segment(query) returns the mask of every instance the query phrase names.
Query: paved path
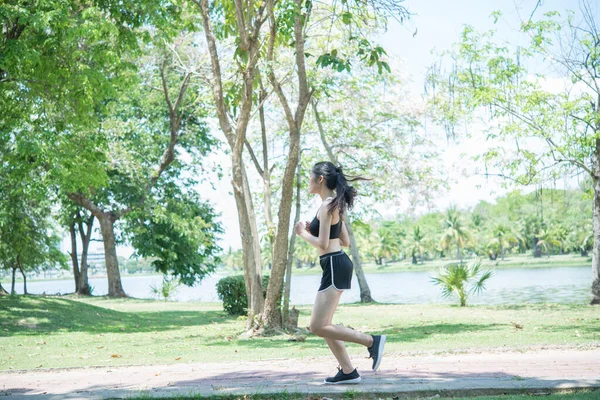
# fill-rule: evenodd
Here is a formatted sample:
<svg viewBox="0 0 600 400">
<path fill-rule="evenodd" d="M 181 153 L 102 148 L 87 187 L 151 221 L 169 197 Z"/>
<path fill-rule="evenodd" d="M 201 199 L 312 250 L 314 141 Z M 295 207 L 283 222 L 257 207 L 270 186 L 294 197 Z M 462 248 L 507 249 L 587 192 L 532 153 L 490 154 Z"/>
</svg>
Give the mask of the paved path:
<svg viewBox="0 0 600 400">
<path fill-rule="evenodd" d="M 145 395 L 155 397 L 166 397 L 172 394 L 200 394 L 208 396 L 222 394 L 254 394 L 286 391 L 290 393 L 308 393 L 320 395 L 343 393 L 348 390 L 372 393 L 379 392 L 397 395 L 421 395 L 426 396 L 475 393 L 542 392 L 565 388 L 600 387 L 600 346 L 590 350 L 540 349 L 533 351 L 492 352 L 443 355 L 407 355 L 386 354 L 377 373 L 370 371 L 371 359 L 355 357 L 354 361 L 364 381 L 357 385 L 326 385 L 322 383 L 324 378 L 336 372 L 336 363 L 330 358 L 284 359 L 254 362 L 154 365 L 118 367 L 97 367 L 28 371 L 0 372 L 0 399 L 38 398 L 43 399 L 92 399 L 125 398 L 134 395 Z"/>
</svg>

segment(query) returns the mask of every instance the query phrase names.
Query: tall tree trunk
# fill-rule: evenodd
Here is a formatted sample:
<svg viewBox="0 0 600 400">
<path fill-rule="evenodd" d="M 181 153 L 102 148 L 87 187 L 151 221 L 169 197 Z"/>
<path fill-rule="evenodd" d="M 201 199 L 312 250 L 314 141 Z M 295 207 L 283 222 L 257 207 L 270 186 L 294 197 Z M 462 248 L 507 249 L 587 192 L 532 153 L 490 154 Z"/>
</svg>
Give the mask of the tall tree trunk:
<svg viewBox="0 0 600 400">
<path fill-rule="evenodd" d="M 291 235 L 286 267 L 284 296 L 283 315 L 283 322 L 284 326 L 288 325 L 289 317 L 289 308 L 291 289 L 292 268 L 295 248 L 296 234 L 292 233 Z M 293 227 L 300 221 L 301 205 L 301 182 L 300 159 L 298 161 L 296 177 L 296 210 Z"/>
<path fill-rule="evenodd" d="M 283 280 L 284 275 L 287 264 L 288 242 L 290 231 L 290 219 L 293 190 L 294 175 L 298 164 L 299 154 L 299 137 L 300 133 L 298 129 L 294 129 L 290 133 L 290 144 L 286 166 L 282 182 L 281 196 L 278 215 L 278 223 L 273 254 L 273 264 L 263 315 L 262 321 L 266 329 L 272 328 L 275 329 L 282 327 L 281 303 Z"/>
<path fill-rule="evenodd" d="M 80 222 L 79 226 L 79 230 L 80 236 L 82 243 L 82 247 L 81 260 L 80 271 L 77 294 L 82 295 L 91 295 L 91 289 L 89 285 L 88 274 L 88 266 L 87 259 L 91 237 L 94 219 L 95 218 L 92 213 L 86 222 L 86 229 L 84 232 L 83 223 Z"/>
<path fill-rule="evenodd" d="M 105 261 L 108 280 L 108 297 L 127 297 L 122 286 L 116 251 L 116 246 L 114 232 L 114 223 L 116 219 L 113 213 L 105 213 L 98 215 L 103 240 L 105 255 Z"/>
<path fill-rule="evenodd" d="M 268 145 L 267 141 L 264 108 L 263 104 L 267 96 L 266 90 L 264 88 L 259 74 L 260 92 L 259 98 L 260 104 L 259 111 L 259 115 L 261 130 L 261 135 L 263 159 L 263 168 L 258 168 L 262 175 L 264 184 L 263 189 L 265 216 L 268 233 L 269 241 L 271 248 L 271 256 L 273 253 L 273 247 L 275 235 L 275 228 L 272 217 L 271 202 L 272 191 L 271 190 L 271 172 L 268 160 Z M 256 167 L 259 167 L 258 162 Z"/>
<path fill-rule="evenodd" d="M 293 183 L 299 158 L 300 134 L 307 106 L 310 101 L 312 94 L 308 87 L 308 81 L 306 72 L 304 44 L 305 40 L 304 34 L 305 22 L 309 19 L 306 14 L 300 15 L 302 8 L 302 0 L 296 0 L 297 13 L 294 18 L 295 52 L 296 71 L 298 79 L 298 96 L 296 109 L 293 113 L 280 83 L 272 70 L 268 72 L 270 82 L 278 97 L 286 118 L 289 131 L 289 147 L 286 165 L 282 179 L 281 194 L 279 205 L 277 231 L 274 244 L 273 257 L 273 264 L 262 320 L 265 330 L 281 328 L 281 300 L 284 274 L 286 269 L 290 229 L 290 218 L 293 195 Z M 274 48 L 276 33 L 276 23 L 274 15 L 273 1 L 268 1 L 267 6 L 270 23 L 270 33 L 267 51 L 267 60 L 272 63 L 274 59 Z"/>
<path fill-rule="evenodd" d="M 360 297 L 362 303 L 369 303 L 374 301 L 371 295 L 370 289 L 363 270 L 356 240 L 351 225 L 351 220 L 347 217 L 346 226 L 348 232 L 350 243 L 350 249 L 353 263 L 360 289 Z M 314 99 L 311 101 L 321 140 L 331 162 L 335 164 L 339 164 L 339 161 L 333 152 L 326 138 L 325 134 L 317 107 L 317 103 Z"/>
<path fill-rule="evenodd" d="M 262 314 L 264 307 L 264 301 L 262 285 L 262 266 L 261 251 L 258 230 L 252 197 L 247 175 L 244 165 L 242 161 L 242 167 L 244 190 L 244 201 L 246 208 L 249 231 L 250 248 L 249 257 L 249 264 L 246 269 L 250 272 L 250 286 L 251 288 L 249 302 L 252 318 L 250 318 L 250 311 L 249 315 L 247 327 L 251 329 L 256 327 L 254 316 Z"/>
<path fill-rule="evenodd" d="M 499 240 L 500 248 L 501 260 L 504 261 L 504 249 L 501 239 Z"/>
<path fill-rule="evenodd" d="M 9 293 L 3 288 L 1 282 L 0 284 L 0 295 L 8 295 Z"/>
<path fill-rule="evenodd" d="M 594 237 L 593 244 L 592 267 L 592 280 L 591 294 L 592 296 L 590 304 L 595 305 L 600 304 L 600 139 L 596 139 L 595 148 L 595 152 L 593 160 L 593 167 L 592 171 L 596 175 L 592 175 L 594 192 L 593 211 L 593 233 Z M 599 99 L 599 108 L 600 106 L 600 97 Z"/>
<path fill-rule="evenodd" d="M 19 269 L 23 277 L 24 283 L 24 295 L 28 295 L 27 288 L 26 276 L 22 268 L 23 267 L 19 267 Z"/>
<path fill-rule="evenodd" d="M 263 191 L 265 218 L 267 227 L 267 235 L 269 239 L 270 252 L 272 258 L 275 230 L 272 220 L 271 205 L 271 195 L 270 172 L 268 160 L 268 153 L 266 133 L 266 128 L 263 103 L 267 96 L 263 86 L 258 70 L 255 71 L 260 85 L 259 102 L 259 111 L 261 131 L 263 160 L 263 165 L 261 166 L 249 142 L 246 139 L 245 144 L 258 172 L 261 176 L 263 180 Z M 249 296 L 249 304 L 253 304 L 252 310 L 255 315 L 262 314 L 264 307 L 264 299 L 262 295 L 262 261 L 260 243 L 258 237 L 258 232 L 251 193 L 248 182 L 247 175 L 245 175 L 245 193 L 247 194 L 246 203 L 248 206 L 248 215 L 252 232 L 255 260 L 254 265 L 248 265 L 248 270 L 253 271 L 250 283 L 254 288 L 248 292 Z M 251 296 L 250 293 L 256 293 L 256 296 Z"/>
<path fill-rule="evenodd" d="M 353 230 L 351 226 L 351 221 L 348 217 L 346 225 L 350 241 L 350 249 L 353 263 L 359 285 L 360 289 L 360 297 L 362 303 L 370 303 L 374 301 L 371 295 L 370 288 L 367 282 L 362 265 L 355 237 Z"/>
<path fill-rule="evenodd" d="M 262 14 L 265 8 L 259 8 L 260 12 L 253 15 L 255 23 L 248 22 L 248 27 L 244 16 L 245 11 L 241 2 L 234 4 L 238 24 L 240 44 L 247 53 L 249 60 L 242 72 L 243 81 L 240 104 L 235 129 L 229 119 L 228 107 L 225 102 L 221 70 L 215 35 L 213 33 L 210 8 L 208 0 L 198 0 L 194 2 L 200 9 L 204 31 L 211 62 L 213 96 L 220 127 L 224 134 L 232 151 L 232 184 L 240 225 L 245 271 L 245 283 L 249 301 L 249 311 L 248 326 L 253 325 L 254 317 L 262 301 L 262 283 L 260 278 L 261 270 L 260 245 L 254 245 L 253 240 L 258 241 L 258 236 L 252 225 L 256 226 L 252 204 L 246 204 L 251 195 L 245 180 L 242 155 L 243 147 L 246 141 L 246 133 L 253 101 L 253 84 L 256 64 L 260 56 L 259 51 L 261 42 L 258 38 L 263 21 Z"/>
<path fill-rule="evenodd" d="M 16 294 L 15 285 L 15 281 L 16 269 L 17 269 L 16 267 L 12 267 L 12 281 L 11 290 L 11 294 L 14 295 Z"/>
<path fill-rule="evenodd" d="M 79 268 L 78 266 L 76 232 L 75 227 L 76 221 L 73 220 L 70 224 L 69 227 L 71 242 L 71 250 L 70 254 L 71 258 L 74 277 L 75 285 L 75 293 L 79 292 L 80 274 Z"/>
<path fill-rule="evenodd" d="M 238 216 L 242 246 L 242 250 L 244 266 L 244 277 L 246 292 L 248 303 L 248 317 L 246 327 L 247 331 L 251 330 L 255 328 L 255 316 L 262 312 L 264 301 L 262 293 L 262 265 L 260 249 L 260 244 L 258 241 L 258 231 L 254 214 L 252 198 L 242 157 L 238 156 L 232 155 L 232 183 Z"/>
</svg>

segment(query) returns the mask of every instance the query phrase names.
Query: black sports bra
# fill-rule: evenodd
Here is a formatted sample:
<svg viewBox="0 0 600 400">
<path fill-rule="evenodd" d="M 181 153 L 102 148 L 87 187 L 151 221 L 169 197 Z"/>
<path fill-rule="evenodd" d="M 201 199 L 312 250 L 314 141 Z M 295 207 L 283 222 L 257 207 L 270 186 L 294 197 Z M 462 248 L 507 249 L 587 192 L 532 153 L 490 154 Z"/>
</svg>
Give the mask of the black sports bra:
<svg viewBox="0 0 600 400">
<path fill-rule="evenodd" d="M 338 239 L 340 236 L 342 228 L 342 222 L 341 217 L 338 223 L 330 225 L 330 232 L 329 239 Z M 318 211 L 317 214 L 311 222 L 309 228 L 310 233 L 317 238 L 319 236 L 320 222 L 317 217 Z"/>
</svg>

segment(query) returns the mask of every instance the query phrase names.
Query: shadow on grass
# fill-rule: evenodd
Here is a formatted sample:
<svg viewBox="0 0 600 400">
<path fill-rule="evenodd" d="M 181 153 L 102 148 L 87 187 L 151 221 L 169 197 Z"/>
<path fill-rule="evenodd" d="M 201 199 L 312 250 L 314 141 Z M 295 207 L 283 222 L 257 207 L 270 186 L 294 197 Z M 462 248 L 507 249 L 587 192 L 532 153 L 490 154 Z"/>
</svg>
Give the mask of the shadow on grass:
<svg viewBox="0 0 600 400">
<path fill-rule="evenodd" d="M 486 324 L 429 324 L 431 325 L 414 326 L 388 327 L 383 330 L 380 330 L 376 333 L 387 335 L 387 343 L 396 342 L 416 342 L 420 340 L 428 339 L 436 335 L 453 335 L 467 332 L 488 331 L 502 328 L 502 325 Z M 218 347 L 229 347 L 233 344 L 234 345 L 251 349 L 309 348 L 327 348 L 324 339 L 315 335 L 310 334 L 304 342 L 297 342 L 289 341 L 280 337 L 273 337 L 255 338 L 247 340 L 240 340 L 233 338 L 232 340 L 216 339 L 206 342 L 207 345 Z"/>
<path fill-rule="evenodd" d="M 221 311 L 165 311 L 147 312 L 143 311 L 127 312 L 118 311 L 73 300 L 38 296 L 5 296 L 0 298 L 0 338 L 15 335 L 38 335 L 42 333 L 67 332 L 84 332 L 96 334 L 100 333 L 143 332 L 162 331 L 176 329 L 182 326 L 197 326 L 229 321 L 237 319 Z"/>
</svg>

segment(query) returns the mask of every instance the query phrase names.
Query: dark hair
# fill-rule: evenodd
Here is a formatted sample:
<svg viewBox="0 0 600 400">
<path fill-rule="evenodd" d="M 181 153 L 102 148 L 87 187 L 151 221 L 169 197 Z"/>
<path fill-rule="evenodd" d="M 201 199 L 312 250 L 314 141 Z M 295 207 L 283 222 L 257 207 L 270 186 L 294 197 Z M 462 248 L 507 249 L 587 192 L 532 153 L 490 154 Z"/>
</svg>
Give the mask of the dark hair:
<svg viewBox="0 0 600 400">
<path fill-rule="evenodd" d="M 323 175 L 327 187 L 332 190 L 335 190 L 336 196 L 329 206 L 328 212 L 331 214 L 338 208 L 341 216 L 346 208 L 352 209 L 357 192 L 353 186 L 348 185 L 348 182 L 351 182 L 359 180 L 369 180 L 369 179 L 356 176 L 349 177 L 344 175 L 341 166 L 336 167 L 334 164 L 328 161 L 323 161 L 315 164 L 312 169 L 312 173 L 318 177 Z"/>
</svg>

